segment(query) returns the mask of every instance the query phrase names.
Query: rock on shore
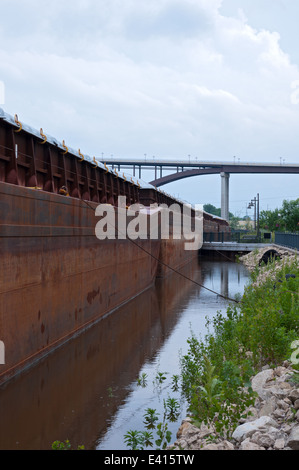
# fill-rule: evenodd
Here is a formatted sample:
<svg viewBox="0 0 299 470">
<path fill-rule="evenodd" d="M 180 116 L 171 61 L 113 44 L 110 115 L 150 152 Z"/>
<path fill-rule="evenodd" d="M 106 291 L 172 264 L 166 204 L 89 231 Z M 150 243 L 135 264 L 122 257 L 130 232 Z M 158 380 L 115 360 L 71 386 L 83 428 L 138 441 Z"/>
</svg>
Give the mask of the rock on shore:
<svg viewBox="0 0 299 470">
<path fill-rule="evenodd" d="M 298 267 L 299 263 L 298 253 L 295 253 L 294 250 L 283 247 L 272 246 L 271 249 L 275 251 L 278 257 L 275 263 L 268 263 L 260 265 L 262 263 L 264 255 L 269 251 L 269 246 L 258 250 L 256 250 L 240 257 L 239 261 L 246 266 L 248 270 L 252 272 L 259 266 L 259 274 L 256 280 L 252 285 L 257 286 L 263 284 L 269 277 L 274 283 L 277 277 L 277 272 L 284 268 L 288 271 L 290 266 L 295 263 Z"/>
<path fill-rule="evenodd" d="M 293 249 L 287 247 L 283 247 L 275 245 L 270 245 L 260 249 L 252 251 L 240 257 L 239 260 L 247 267 L 249 271 L 253 270 L 263 262 L 264 257 L 267 252 L 271 251 L 276 253 L 275 257 L 276 261 L 280 259 L 283 263 L 284 262 L 288 263 L 298 259 L 298 253 Z"/>
<path fill-rule="evenodd" d="M 184 420 L 177 434 L 177 440 L 170 448 L 189 450 L 299 450 L 299 380 L 293 378 L 299 375 L 286 360 L 282 365 L 273 369 L 266 366 L 251 381 L 252 388 L 257 395 L 255 406 L 250 408 L 251 415 L 248 419 L 240 421 L 238 426 L 234 429 L 230 439 L 221 438 L 216 432 L 212 422 L 209 426 L 202 424 L 200 428 L 193 425 L 190 417 Z M 257 286 L 264 283 L 269 278 L 277 283 L 277 274 L 281 269 L 299 263 L 298 254 L 288 248 L 274 246 L 279 261 L 261 266 L 264 256 L 270 246 L 250 253 L 239 259 L 251 272 L 259 266 L 259 275 L 253 285 Z"/>
<path fill-rule="evenodd" d="M 241 420 L 239 424 L 234 431 L 230 439 L 225 439 L 217 436 L 213 427 L 202 424 L 201 428 L 194 426 L 190 418 L 185 419 L 179 429 L 176 442 L 172 445 L 170 449 L 200 450 L 299 450 L 299 383 L 293 379 L 296 373 L 287 361 L 282 366 L 272 369 L 265 367 L 262 371 L 252 378 L 252 387 L 258 396 L 254 407 L 250 408 L 252 415 L 246 420 Z"/>
</svg>

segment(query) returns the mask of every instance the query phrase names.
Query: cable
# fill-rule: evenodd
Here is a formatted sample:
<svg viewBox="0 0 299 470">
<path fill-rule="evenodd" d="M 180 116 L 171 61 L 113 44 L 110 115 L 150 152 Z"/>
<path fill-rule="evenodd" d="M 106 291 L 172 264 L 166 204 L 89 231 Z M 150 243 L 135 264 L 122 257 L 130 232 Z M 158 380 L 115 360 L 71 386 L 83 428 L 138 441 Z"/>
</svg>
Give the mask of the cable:
<svg viewBox="0 0 299 470">
<path fill-rule="evenodd" d="M 206 290 L 226 300 L 228 300 L 239 304 L 241 301 L 225 296 L 217 292 L 212 290 L 192 279 L 177 270 L 161 260 L 155 256 L 143 247 L 141 246 L 133 240 L 129 238 L 127 238 L 129 241 L 155 260 L 161 265 L 162 265 L 167 268 L 179 275 L 185 279 Z M 117 228 L 111 224 L 110 224 L 113 229 L 117 230 L 117 231 L 120 235 L 124 236 L 124 234 Z M 94 211 L 94 208 L 90 206 L 88 202 L 84 200 L 84 201 L 88 207 Z"/>
<path fill-rule="evenodd" d="M 143 251 L 158 262 L 159 264 L 164 266 L 185 279 L 206 290 L 226 300 L 228 300 L 234 302 L 238 304 L 242 303 L 242 300 L 233 299 L 227 296 L 225 296 L 211 289 L 210 289 L 194 280 L 185 275 L 153 255 L 153 254 L 148 251 L 143 247 L 139 245 L 133 240 L 129 238 L 127 238 L 129 241 Z M 117 228 L 111 224 L 109 225 L 115 230 L 117 230 L 120 235 L 124 236 L 124 234 Z M 94 208 L 89 205 L 87 201 L 84 200 L 84 201 L 88 207 L 94 211 Z M 228 259 L 232 262 L 229 258 L 224 255 L 222 255 Z M 295 293 L 297 292 L 288 291 L 288 292 L 297 294 Z M 220 251 L 219 254 L 221 254 Z"/>
<path fill-rule="evenodd" d="M 153 255 L 144 248 L 136 243 L 134 240 L 129 239 L 129 241 L 150 256 L 158 262 L 159 264 L 164 266 L 187 280 L 204 289 L 222 298 L 239 304 L 242 302 L 223 295 L 210 289 L 203 285 L 195 281 L 177 270 Z M 19 152 L 19 155 L 22 155 L 33 160 L 33 156 Z M 39 161 L 46 165 L 50 166 L 50 163 L 36 158 L 36 161 Z M 56 169 L 64 170 L 64 168 L 58 165 L 54 165 Z M 89 205 L 87 201 L 82 199 L 88 207 L 94 211 L 94 209 Z M 13 151 L 13 149 L 0 145 L 0 147 L 8 150 Z M 68 172 L 75 175 L 76 173 L 70 169 L 68 169 Z M 117 228 L 112 226 L 115 229 L 122 235 L 124 235 Z M 90 178 L 90 181 L 96 182 L 94 179 Z M 81 177 L 85 178 L 82 174 Z"/>
<path fill-rule="evenodd" d="M 216 295 L 220 296 L 226 300 L 232 301 L 236 303 L 241 303 L 235 299 L 232 299 L 216 292 L 197 282 L 185 275 L 181 273 L 169 265 L 165 263 L 158 258 L 153 255 L 144 248 L 136 243 L 134 240 L 129 239 L 129 241 L 154 259 L 161 265 L 178 274 L 187 280 L 195 284 L 196 285 L 205 289 Z M 19 152 L 19 155 L 22 155 L 33 160 L 33 156 Z M 94 208 L 89 205 L 87 201 L 82 199 L 82 200 L 88 207 L 94 211 Z M 41 161 L 45 165 L 50 166 L 50 163 L 42 160 L 36 159 L 36 161 Z M 0 145 L 3 148 L 8 150 L 13 151 L 13 149 Z M 65 169 L 55 164 L 55 168 L 63 170 Z M 119 234 L 123 235 L 119 230 L 112 226 L 115 229 L 119 232 Z M 77 174 L 69 169 L 69 173 Z M 95 181 L 90 178 L 90 180 Z"/>
</svg>

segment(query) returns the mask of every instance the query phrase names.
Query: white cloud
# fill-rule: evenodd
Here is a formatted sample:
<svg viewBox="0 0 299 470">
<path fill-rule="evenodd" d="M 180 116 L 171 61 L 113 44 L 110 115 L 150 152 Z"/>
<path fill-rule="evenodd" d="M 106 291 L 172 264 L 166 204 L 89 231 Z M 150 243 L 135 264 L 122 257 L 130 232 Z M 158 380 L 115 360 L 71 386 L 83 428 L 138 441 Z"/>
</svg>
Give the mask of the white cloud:
<svg viewBox="0 0 299 470">
<path fill-rule="evenodd" d="M 254 29 L 242 13 L 235 17 L 223 15 L 220 10 L 221 0 L 126 0 L 83 0 L 74 2 L 42 1 L 37 9 L 35 0 L 28 0 L 18 5 L 18 16 L 14 15 L 15 5 L 7 0 L 2 0 L 2 15 L 0 21 L 0 79 L 6 86 L 6 112 L 16 113 L 31 126 L 43 128 L 59 139 L 64 139 L 73 147 L 79 147 L 87 153 L 137 157 L 145 153 L 164 158 L 169 157 L 182 158 L 190 154 L 199 158 L 232 158 L 237 152 L 243 160 L 277 160 L 283 150 L 289 161 L 297 161 L 298 145 L 295 132 L 298 120 L 299 108 L 291 102 L 292 83 L 299 79 L 299 70 L 280 45 L 280 35 L 276 32 Z"/>
</svg>

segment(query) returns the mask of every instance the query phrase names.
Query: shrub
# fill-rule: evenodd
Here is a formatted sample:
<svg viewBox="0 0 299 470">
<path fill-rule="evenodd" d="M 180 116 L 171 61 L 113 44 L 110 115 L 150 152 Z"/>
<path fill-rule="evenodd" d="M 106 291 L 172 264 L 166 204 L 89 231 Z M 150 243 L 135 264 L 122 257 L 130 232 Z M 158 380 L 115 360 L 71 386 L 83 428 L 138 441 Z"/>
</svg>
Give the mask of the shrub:
<svg viewBox="0 0 299 470">
<path fill-rule="evenodd" d="M 196 423 L 213 422 L 219 433 L 229 434 L 248 406 L 254 403 L 254 395 L 250 387 L 250 378 L 265 364 L 276 366 L 291 356 L 291 345 L 299 336 L 299 271 L 297 259 L 286 266 L 274 261 L 272 266 L 266 269 L 258 268 L 253 272 L 251 285 L 246 288 L 241 302 L 236 306 L 230 306 L 225 315 L 218 313 L 207 325 L 208 332 L 202 341 L 192 334 L 188 341 L 189 349 L 186 355 L 181 358 L 182 390 L 188 401 L 190 414 Z M 265 272 L 264 282 L 255 282 Z M 294 277 L 286 276 L 291 273 Z"/>
</svg>

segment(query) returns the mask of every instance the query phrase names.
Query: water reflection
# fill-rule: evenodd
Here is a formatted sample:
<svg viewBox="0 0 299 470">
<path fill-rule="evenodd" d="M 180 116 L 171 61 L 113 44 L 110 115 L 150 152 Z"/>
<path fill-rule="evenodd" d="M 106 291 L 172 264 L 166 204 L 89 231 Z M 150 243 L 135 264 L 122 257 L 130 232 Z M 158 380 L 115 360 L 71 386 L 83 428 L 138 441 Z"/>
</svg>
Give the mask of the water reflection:
<svg viewBox="0 0 299 470">
<path fill-rule="evenodd" d="M 204 331 L 206 316 L 211 316 L 228 304 L 223 298 L 215 295 L 174 273 L 165 280 L 158 280 L 157 284 L 49 356 L 37 365 L 0 389 L 0 449 L 49 449 L 53 441 L 69 439 L 74 446 L 84 444 L 87 449 L 124 449 L 123 436 L 126 431 L 141 425 L 144 408 L 148 407 L 157 408 L 161 392 L 153 393 L 152 386 L 142 390 L 136 384 L 136 378 L 145 370 L 150 381 L 158 367 L 173 374 L 178 373 L 179 365 L 178 352 L 186 347 L 186 340 L 190 334 L 190 324 L 195 332 Z M 186 266 L 183 272 L 198 283 L 229 297 L 242 292 L 247 278 L 247 271 L 241 266 L 230 262 L 201 260 Z"/>
</svg>

